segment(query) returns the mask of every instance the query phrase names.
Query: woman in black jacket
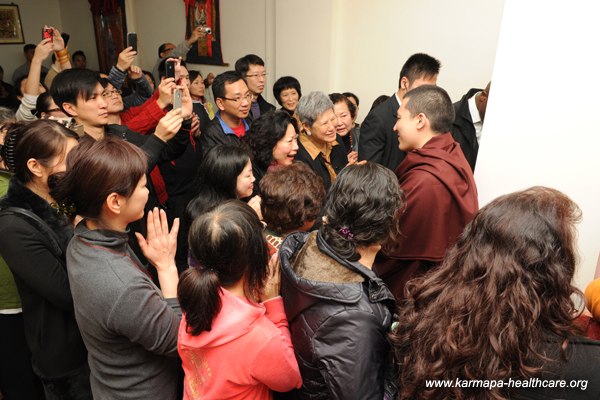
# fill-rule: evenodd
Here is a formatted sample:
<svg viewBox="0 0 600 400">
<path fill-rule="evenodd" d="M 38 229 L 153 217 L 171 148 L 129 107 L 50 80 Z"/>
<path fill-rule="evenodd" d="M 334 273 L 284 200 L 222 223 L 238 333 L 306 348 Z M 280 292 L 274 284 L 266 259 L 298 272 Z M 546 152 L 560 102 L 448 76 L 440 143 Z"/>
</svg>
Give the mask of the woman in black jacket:
<svg viewBox="0 0 600 400">
<path fill-rule="evenodd" d="M 66 154 L 78 143 L 76 134 L 56 122 L 48 120 L 39 120 L 22 126 L 23 131 L 16 146 L 14 158 L 14 175 L 9 184 L 7 195 L 0 203 L 0 253 L 13 273 L 22 303 L 26 339 L 32 353 L 32 363 L 35 373 L 41 378 L 47 399 L 91 399 L 87 353 L 74 318 L 73 303 L 66 271 L 65 252 L 73 233 L 72 227 L 62 212 L 64 207 L 55 203 L 49 191 L 48 178 L 53 174 L 64 171 Z"/>
<path fill-rule="evenodd" d="M 295 350 L 304 383 L 297 396 L 301 399 L 384 399 L 384 383 L 389 351 L 387 335 L 391 325 L 395 304 L 394 298 L 386 286 L 371 269 L 375 257 L 383 242 L 395 229 L 394 217 L 403 204 L 402 193 L 392 172 L 374 162 L 346 167 L 340 174 L 328 193 L 323 210 L 323 224 L 317 233 L 293 233 L 286 238 L 279 250 L 282 274 L 282 294 Z"/>
</svg>

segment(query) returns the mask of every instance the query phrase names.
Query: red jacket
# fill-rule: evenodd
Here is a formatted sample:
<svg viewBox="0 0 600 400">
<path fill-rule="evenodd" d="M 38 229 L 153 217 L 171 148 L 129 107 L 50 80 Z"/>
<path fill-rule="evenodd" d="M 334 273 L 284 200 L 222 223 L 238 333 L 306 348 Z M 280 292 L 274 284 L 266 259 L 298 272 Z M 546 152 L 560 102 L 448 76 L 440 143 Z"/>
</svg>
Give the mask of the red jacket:
<svg viewBox="0 0 600 400">
<path fill-rule="evenodd" d="M 121 121 L 122 125 L 126 125 L 130 130 L 143 134 L 147 134 L 154 131 L 160 119 L 166 115 L 167 111 L 161 108 L 156 101 L 159 95 L 159 91 L 155 91 L 155 93 L 143 104 L 141 106 L 133 107 L 121 113 Z"/>
</svg>

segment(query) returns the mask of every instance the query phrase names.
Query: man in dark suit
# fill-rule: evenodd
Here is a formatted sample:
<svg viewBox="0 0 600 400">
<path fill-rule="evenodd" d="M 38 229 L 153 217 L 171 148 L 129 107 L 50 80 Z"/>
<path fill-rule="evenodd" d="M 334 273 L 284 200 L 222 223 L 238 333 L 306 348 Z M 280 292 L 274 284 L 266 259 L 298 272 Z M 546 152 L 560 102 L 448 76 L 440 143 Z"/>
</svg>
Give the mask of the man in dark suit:
<svg viewBox="0 0 600 400">
<path fill-rule="evenodd" d="M 424 53 L 418 53 L 411 56 L 405 63 L 400 73 L 399 86 L 397 92 L 384 102 L 369 112 L 361 127 L 361 136 L 358 151 L 359 160 L 365 160 L 378 163 L 394 171 L 407 154 L 400 150 L 397 134 L 392 130 L 396 122 L 396 115 L 404 94 L 409 90 L 425 84 L 435 85 L 441 64 L 438 60 Z"/>
<path fill-rule="evenodd" d="M 253 54 L 249 54 L 237 60 L 235 64 L 235 70 L 242 76 L 253 96 L 253 99 L 250 112 L 248 116 L 249 121 L 254 120 L 269 111 L 275 110 L 275 106 L 268 102 L 263 98 L 262 93 L 266 85 L 266 77 L 267 75 L 263 60 L 258 56 Z"/>
<path fill-rule="evenodd" d="M 490 81 L 484 90 L 480 89 L 471 89 L 463 96 L 459 102 L 454 103 L 455 115 L 455 119 L 452 128 L 452 135 L 459 144 L 473 172 L 474 171 L 478 152 L 480 138 L 488 100 L 491 82 Z"/>
</svg>

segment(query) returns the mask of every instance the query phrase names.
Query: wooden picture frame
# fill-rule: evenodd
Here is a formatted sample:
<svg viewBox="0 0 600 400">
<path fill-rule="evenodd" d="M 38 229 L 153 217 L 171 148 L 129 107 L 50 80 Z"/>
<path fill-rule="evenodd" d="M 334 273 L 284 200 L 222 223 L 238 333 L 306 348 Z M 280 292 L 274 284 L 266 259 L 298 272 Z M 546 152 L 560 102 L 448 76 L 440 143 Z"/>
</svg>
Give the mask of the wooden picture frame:
<svg viewBox="0 0 600 400">
<path fill-rule="evenodd" d="M 93 15 L 94 28 L 99 64 L 99 71 L 108 74 L 112 66 L 117 63 L 119 53 L 126 47 L 126 20 L 125 15 L 124 0 L 118 0 L 114 2 L 115 6 L 114 13 L 106 14 Z"/>
<path fill-rule="evenodd" d="M 24 38 L 18 5 L 10 4 L 0 4 L 0 44 L 20 44 L 24 43 Z"/>
</svg>

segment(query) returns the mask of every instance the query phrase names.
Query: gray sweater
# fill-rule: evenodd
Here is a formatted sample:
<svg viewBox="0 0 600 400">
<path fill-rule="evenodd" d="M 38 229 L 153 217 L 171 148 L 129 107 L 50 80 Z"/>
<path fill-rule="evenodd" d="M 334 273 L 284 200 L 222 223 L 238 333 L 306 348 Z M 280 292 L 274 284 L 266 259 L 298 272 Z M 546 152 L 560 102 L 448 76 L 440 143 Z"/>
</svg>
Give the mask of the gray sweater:
<svg viewBox="0 0 600 400">
<path fill-rule="evenodd" d="M 175 399 L 177 382 L 177 337 L 181 314 L 177 299 L 164 299 L 159 289 L 154 285 L 146 268 L 142 265 L 129 246 L 127 233 L 104 230 L 89 230 L 83 221 L 75 228 L 75 234 L 67 249 L 67 266 L 77 322 L 89 354 L 88 358 L 91 371 L 91 387 L 95 399 Z"/>
</svg>

